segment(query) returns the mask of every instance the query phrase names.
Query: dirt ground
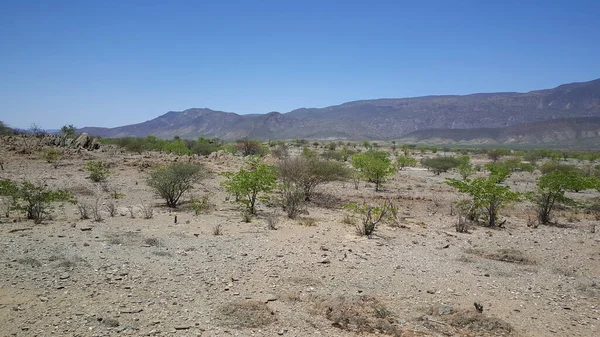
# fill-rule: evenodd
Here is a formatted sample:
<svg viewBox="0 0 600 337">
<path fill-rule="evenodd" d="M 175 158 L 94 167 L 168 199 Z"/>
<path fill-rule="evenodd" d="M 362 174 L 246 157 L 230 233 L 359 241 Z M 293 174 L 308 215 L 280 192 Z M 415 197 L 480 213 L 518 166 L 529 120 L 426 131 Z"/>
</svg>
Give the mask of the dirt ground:
<svg viewBox="0 0 600 337">
<path fill-rule="evenodd" d="M 227 198 L 217 173 L 239 168 L 243 160 L 227 154 L 191 158 L 160 154 L 133 155 L 110 149 L 66 153 L 56 167 L 44 161 L 39 153 L 19 155 L 0 143 L 0 155 L 5 164 L 0 178 L 45 183 L 50 188 L 69 189 L 81 203 L 93 204 L 98 199 L 104 221 L 82 220 L 75 204 L 55 204 L 51 219 L 37 226 L 31 220 L 18 220 L 14 213 L 0 224 L 0 336 L 364 336 L 388 334 L 398 336 L 599 336 L 600 328 L 600 232 L 590 230 L 597 222 L 593 215 L 567 210 L 559 212 L 560 226 L 526 227 L 532 212 L 528 202 L 518 202 L 500 212 L 507 221 L 503 230 L 472 226 L 469 233 L 456 233 L 457 215 L 451 215 L 451 202 L 464 198 L 443 182 L 446 177 L 459 177 L 453 171 L 439 176 L 418 167 L 400 171 L 384 185 L 384 191 L 376 193 L 373 186 L 362 182 L 357 190 L 351 182 L 324 184 L 300 220 L 289 220 L 276 206 L 263 202 L 258 205 L 259 215 L 249 223 L 244 223 L 238 206 Z M 204 163 L 212 174 L 183 199 L 207 195 L 213 207 L 208 213 L 196 215 L 184 205 L 175 211 L 167 209 L 144 182 L 149 169 L 161 163 L 190 160 Z M 391 198 L 399 210 L 399 223 L 380 226 L 372 239 L 358 236 L 341 206 L 348 202 Z M 112 170 L 106 185 L 91 182 L 83 167 L 88 160 L 102 160 Z M 519 191 L 533 190 L 536 173 L 516 173 L 507 182 Z M 113 201 L 118 207 L 116 217 L 110 217 L 104 207 Z M 595 191 L 572 195 L 580 200 L 599 196 Z M 267 228 L 268 217 L 277 217 L 276 231 Z M 143 207 L 155 210 L 151 219 L 144 219 Z M 475 301 L 483 306 L 483 313 L 476 312 Z M 120 199 L 111 198 L 110 191 L 121 193 Z M 217 225 L 223 233 L 215 236 Z"/>
</svg>

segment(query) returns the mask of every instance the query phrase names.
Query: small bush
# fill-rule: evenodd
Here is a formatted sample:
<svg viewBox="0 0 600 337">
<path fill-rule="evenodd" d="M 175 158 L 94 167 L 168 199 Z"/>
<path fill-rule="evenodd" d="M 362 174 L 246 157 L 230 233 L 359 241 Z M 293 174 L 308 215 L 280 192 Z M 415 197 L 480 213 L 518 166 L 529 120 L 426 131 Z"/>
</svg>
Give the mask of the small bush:
<svg viewBox="0 0 600 337">
<path fill-rule="evenodd" d="M 114 217 L 115 216 L 117 212 L 117 208 L 115 203 L 111 202 L 109 202 L 105 207 L 106 209 L 109 213 L 110 217 Z"/>
<path fill-rule="evenodd" d="M 220 224 L 218 224 L 213 227 L 213 235 L 216 236 L 221 236 L 223 233 L 222 229 L 222 225 Z"/>
<path fill-rule="evenodd" d="M 77 206 L 78 211 L 80 215 L 80 219 L 84 220 L 90 218 L 89 213 L 89 205 L 81 203 L 80 202 Z"/>
<path fill-rule="evenodd" d="M 375 231 L 378 224 L 383 221 L 393 220 L 392 214 L 392 210 L 394 207 L 391 201 L 387 201 L 383 204 L 371 205 L 364 203 L 362 204 L 350 203 L 344 206 L 344 208 L 351 210 L 357 215 L 361 217 L 361 224 L 357 224 L 357 233 L 361 236 L 366 236 L 370 239 Z"/>
<path fill-rule="evenodd" d="M 85 168 L 89 173 L 89 177 L 92 181 L 97 182 L 105 181 L 110 173 L 110 171 L 104 165 L 102 161 L 93 161 L 86 163 Z"/>
<path fill-rule="evenodd" d="M 76 203 L 70 192 L 63 190 L 48 190 L 43 186 L 32 184 L 34 183 L 24 182 L 19 185 L 14 184 L 8 180 L 2 180 L 0 183 L 0 195 L 8 191 L 15 202 L 13 206 L 16 210 L 25 211 L 28 219 L 33 219 L 36 224 L 42 223 L 43 218 L 49 214 L 50 203 L 64 201 L 72 203 Z"/>
<path fill-rule="evenodd" d="M 421 160 L 421 164 L 432 171 L 437 175 L 443 172 L 447 172 L 449 170 L 457 167 L 464 162 L 458 158 L 452 157 L 435 157 L 433 158 L 427 158 Z"/>
<path fill-rule="evenodd" d="M 289 219 L 294 219 L 305 210 L 306 203 L 305 198 L 305 194 L 303 190 L 299 188 L 294 185 L 283 185 L 281 190 L 282 196 L 282 203 L 283 209 L 287 215 Z"/>
<path fill-rule="evenodd" d="M 99 222 L 103 221 L 102 214 L 101 216 L 100 209 L 100 200 L 98 199 L 96 199 L 94 204 L 91 207 L 92 213 L 94 220 L 94 221 Z"/>
<path fill-rule="evenodd" d="M 53 164 L 53 165 L 56 169 L 58 165 L 58 162 L 61 158 L 63 153 L 59 150 L 54 148 L 47 148 L 45 149 L 44 150 L 44 158 L 48 163 Z"/>
<path fill-rule="evenodd" d="M 153 218 L 153 213 L 154 209 L 150 206 L 148 206 L 143 203 L 142 202 L 140 208 L 141 206 L 142 214 L 144 219 L 149 219 Z"/>
<path fill-rule="evenodd" d="M 299 219 L 299 224 L 306 227 L 313 227 L 317 225 L 317 221 L 315 218 L 309 217 L 304 217 Z"/>
<path fill-rule="evenodd" d="M 194 212 L 196 216 L 197 215 L 204 213 L 208 213 L 212 208 L 212 206 L 209 200 L 209 196 L 203 196 L 197 199 L 194 199 L 190 202 L 191 208 Z"/>
<path fill-rule="evenodd" d="M 203 166 L 195 164 L 174 163 L 169 165 L 158 168 L 151 172 L 147 182 L 150 187 L 154 189 L 157 194 L 165 200 L 168 207 L 175 208 L 179 200 L 184 193 L 192 189 L 195 182 L 205 177 L 206 173 Z"/>
<path fill-rule="evenodd" d="M 276 211 L 272 213 L 269 213 L 266 217 L 267 228 L 270 230 L 275 230 L 277 229 L 277 225 L 279 221 L 279 218 L 277 213 Z"/>
</svg>

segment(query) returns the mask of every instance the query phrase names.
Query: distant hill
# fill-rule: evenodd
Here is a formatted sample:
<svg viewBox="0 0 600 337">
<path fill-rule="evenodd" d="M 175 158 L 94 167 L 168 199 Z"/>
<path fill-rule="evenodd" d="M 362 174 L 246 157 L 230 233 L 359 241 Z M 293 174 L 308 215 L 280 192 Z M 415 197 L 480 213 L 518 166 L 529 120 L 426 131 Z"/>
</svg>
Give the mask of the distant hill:
<svg viewBox="0 0 600 337">
<path fill-rule="evenodd" d="M 472 135 L 507 131 L 482 131 L 486 129 L 497 129 L 528 123 L 524 128 L 535 129 L 535 123 L 559 119 L 563 125 L 570 124 L 570 118 L 591 117 L 600 117 L 600 79 L 593 81 L 561 85 L 555 88 L 524 93 L 486 93 L 463 95 L 430 96 L 411 98 L 364 100 L 323 108 L 299 109 L 286 113 L 273 112 L 265 114 L 244 115 L 207 109 L 190 109 L 180 112 L 172 111 L 146 122 L 114 128 L 101 128 L 87 127 L 78 131 L 105 137 L 143 136 L 152 135 L 164 138 L 170 138 L 176 135 L 186 138 L 206 137 L 232 140 L 245 137 L 259 139 L 333 139 L 368 140 L 401 139 L 410 134 L 419 139 L 432 130 L 420 134 L 415 131 L 438 129 L 449 130 L 476 129 Z M 510 139 L 499 137 L 490 137 L 490 139 Z"/>
<path fill-rule="evenodd" d="M 442 144 L 466 144 L 471 145 L 494 144 L 518 144 L 541 145 L 554 145 L 583 148 L 600 148 L 600 117 L 576 117 L 572 118 L 565 118 L 539 122 L 526 123 L 500 128 L 447 129 L 437 129 L 419 130 L 402 137 L 401 141 L 410 143 L 423 142 Z"/>
</svg>

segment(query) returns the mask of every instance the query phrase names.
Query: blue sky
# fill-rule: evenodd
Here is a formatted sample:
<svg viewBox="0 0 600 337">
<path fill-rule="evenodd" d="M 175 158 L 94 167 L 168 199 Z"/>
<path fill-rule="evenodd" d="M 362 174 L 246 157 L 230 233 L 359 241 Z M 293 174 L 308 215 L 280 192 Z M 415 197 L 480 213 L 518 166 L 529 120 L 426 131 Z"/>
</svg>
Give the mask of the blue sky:
<svg viewBox="0 0 600 337">
<path fill-rule="evenodd" d="M 361 99 L 505 91 L 527 91 L 553 87 L 564 83 L 593 80 L 600 77 L 600 1 L 376 1 L 284 1 L 136 1 L 126 0 L 116 1 L 0 0 L 0 119 L 12 126 L 26 128 L 35 123 L 48 130 L 68 124 L 111 127 L 146 121 L 172 110 L 179 111 L 194 107 L 243 113 L 287 112 L 300 107 L 323 107 Z"/>
</svg>

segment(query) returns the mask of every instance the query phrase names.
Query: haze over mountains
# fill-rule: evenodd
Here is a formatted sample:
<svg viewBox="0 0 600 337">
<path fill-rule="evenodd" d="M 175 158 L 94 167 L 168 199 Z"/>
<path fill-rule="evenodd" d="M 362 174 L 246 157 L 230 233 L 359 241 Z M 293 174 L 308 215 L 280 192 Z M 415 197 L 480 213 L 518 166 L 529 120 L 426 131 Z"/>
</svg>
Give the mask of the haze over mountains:
<svg viewBox="0 0 600 337">
<path fill-rule="evenodd" d="M 233 140 L 245 137 L 256 139 L 335 139 L 368 140 L 403 139 L 421 141 L 489 143 L 498 143 L 596 144 L 600 144 L 600 79 L 592 81 L 566 84 L 550 89 L 519 93 L 515 92 L 433 96 L 409 98 L 362 100 L 324 108 L 303 108 L 286 113 L 272 112 L 265 114 L 240 115 L 235 113 L 193 108 L 180 112 L 172 111 L 146 122 L 113 128 L 86 127 L 78 131 L 104 137 L 143 137 L 149 135 L 165 138 L 171 138 L 177 135 L 183 138 L 209 137 Z"/>
</svg>

